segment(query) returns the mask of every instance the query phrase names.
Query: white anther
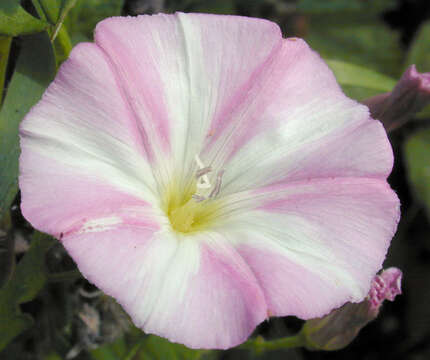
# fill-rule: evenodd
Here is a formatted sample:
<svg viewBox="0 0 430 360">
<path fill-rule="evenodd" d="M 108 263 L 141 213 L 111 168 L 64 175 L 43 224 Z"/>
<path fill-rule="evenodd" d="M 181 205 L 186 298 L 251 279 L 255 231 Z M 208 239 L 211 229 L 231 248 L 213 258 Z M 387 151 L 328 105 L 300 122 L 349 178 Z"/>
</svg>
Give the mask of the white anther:
<svg viewBox="0 0 430 360">
<path fill-rule="evenodd" d="M 202 189 L 207 189 L 211 187 L 211 186 L 207 173 L 212 170 L 207 171 L 205 170 L 207 172 L 205 172 L 200 176 L 198 178 L 197 184 L 197 188 Z M 195 161 L 196 161 L 200 171 L 208 168 L 209 167 L 205 167 L 204 165 L 197 154 L 195 156 Z"/>
<path fill-rule="evenodd" d="M 216 182 L 214 187 L 209 196 L 209 198 L 212 198 L 218 195 L 220 191 L 222 182 L 222 177 L 224 173 L 224 170 L 222 170 L 217 173 L 217 175 Z"/>
</svg>

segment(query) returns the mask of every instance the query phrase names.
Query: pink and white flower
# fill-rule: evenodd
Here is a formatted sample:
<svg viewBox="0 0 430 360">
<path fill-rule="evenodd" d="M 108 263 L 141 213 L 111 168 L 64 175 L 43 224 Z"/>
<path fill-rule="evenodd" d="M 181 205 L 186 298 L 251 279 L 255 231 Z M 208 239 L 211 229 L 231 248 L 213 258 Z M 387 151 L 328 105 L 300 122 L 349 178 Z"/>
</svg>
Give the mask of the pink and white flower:
<svg viewBox="0 0 430 360">
<path fill-rule="evenodd" d="M 85 277 L 122 304 L 137 326 L 149 333 L 153 333 L 194 348 L 227 348 L 243 342 L 258 324 L 271 316 L 294 315 L 304 319 L 321 316 L 349 301 L 359 302 L 367 295 L 373 277 L 381 267 L 399 217 L 399 201 L 385 180 L 392 169 L 393 154 L 382 124 L 370 118 L 367 107 L 345 97 L 325 63 L 300 38 L 283 39 L 277 25 L 268 21 L 243 17 L 181 14 L 110 18 L 97 25 L 94 42 L 76 46 L 39 103 L 30 112 L 21 125 L 20 181 L 23 214 L 37 229 L 59 237 Z"/>
</svg>

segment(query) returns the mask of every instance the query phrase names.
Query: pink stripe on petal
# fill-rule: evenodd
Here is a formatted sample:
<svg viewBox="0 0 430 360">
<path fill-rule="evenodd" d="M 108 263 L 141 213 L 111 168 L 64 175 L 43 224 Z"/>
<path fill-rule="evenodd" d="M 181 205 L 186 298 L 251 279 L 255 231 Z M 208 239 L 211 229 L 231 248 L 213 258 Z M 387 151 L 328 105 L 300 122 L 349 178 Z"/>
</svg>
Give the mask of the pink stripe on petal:
<svg viewBox="0 0 430 360">
<path fill-rule="evenodd" d="M 213 133 L 214 128 L 227 126 L 229 119 L 228 114 L 242 99 L 257 73 L 264 67 L 267 60 L 281 45 L 281 34 L 277 25 L 268 21 L 234 16 L 216 16 L 204 14 L 177 14 L 171 15 L 139 16 L 135 18 L 112 18 L 104 21 L 97 26 L 95 37 L 96 43 L 107 53 L 115 67 L 129 101 L 153 147 L 163 149 L 168 146 L 172 151 L 171 156 L 187 167 L 194 165 L 194 156 L 201 152 L 204 141 L 212 136 L 218 137 L 218 133 Z M 211 128 L 213 122 L 218 125 Z"/>
<path fill-rule="evenodd" d="M 348 301 L 359 302 L 367 295 L 373 277 L 381 267 L 399 219 L 399 200 L 384 180 L 369 178 L 323 178 L 274 185 L 227 198 L 225 208 L 221 209 L 225 214 L 217 229 L 230 240 L 254 273 L 264 291 L 269 311 L 275 315 L 295 315 L 306 319 L 323 315 Z"/>
<path fill-rule="evenodd" d="M 268 306 L 268 312 L 273 316 L 296 316 L 302 319 L 308 319 L 324 315 L 333 309 L 342 305 L 350 299 L 349 288 L 341 285 L 336 285 L 330 273 L 327 280 L 323 278 L 327 275 L 321 275 L 322 268 L 318 269 L 316 268 L 312 269 L 293 261 L 287 257 L 281 255 L 275 251 L 265 249 L 263 244 L 257 247 L 246 245 L 240 245 L 237 250 L 254 273 L 264 292 Z"/>
<path fill-rule="evenodd" d="M 370 118 L 357 126 L 347 126 L 323 138 L 307 144 L 306 148 L 301 148 L 287 156 L 294 159 L 280 182 L 292 182 L 306 179 L 344 177 L 365 177 L 385 179 L 390 174 L 394 160 L 391 146 L 381 123 Z"/>
<path fill-rule="evenodd" d="M 112 70 L 103 51 L 94 44 L 90 43 L 80 43 L 72 51 L 68 59 L 62 64 L 55 79 L 44 94 L 42 99 L 30 112 L 25 118 L 20 130 L 28 132 L 42 131 L 46 137 L 60 125 L 70 132 L 87 132 L 87 136 L 96 133 L 105 133 L 114 138 L 133 147 L 136 151 L 145 156 L 136 122 L 132 117 L 121 95 L 115 75 Z"/>
<path fill-rule="evenodd" d="M 228 24 L 230 18 L 225 18 L 223 23 L 218 19 L 220 28 L 225 27 L 223 37 L 230 38 L 230 42 L 219 40 L 216 44 L 220 49 L 207 48 L 204 60 L 207 69 L 217 69 L 221 63 L 219 83 L 214 85 L 219 87 L 218 94 L 220 98 L 210 125 L 210 132 L 207 142 L 209 147 L 216 141 L 224 141 L 234 121 L 241 121 L 235 118 L 235 113 L 250 103 L 261 89 L 268 74 L 282 49 L 282 40 L 279 28 L 272 23 L 262 20 L 258 21 L 242 18 L 243 24 L 232 25 Z M 197 20 L 204 24 L 199 24 L 203 29 L 207 26 L 205 18 L 195 18 L 197 24 Z M 249 120 L 247 130 L 252 132 L 252 126 L 256 123 Z M 207 39 L 203 36 L 202 47 L 207 47 Z M 242 37 L 235 42 L 231 41 L 232 36 Z M 234 44 L 240 44 L 236 50 L 229 47 Z M 276 80 L 271 86 L 274 92 L 276 88 Z M 259 114 L 250 114 L 257 118 Z"/>
<path fill-rule="evenodd" d="M 169 277 L 182 270 L 175 267 L 175 257 L 164 280 L 166 284 L 163 292 L 158 295 L 160 306 L 155 308 L 148 321 L 143 323 L 143 329 L 147 332 L 163 336 L 174 342 L 180 342 L 191 348 L 218 348 L 225 349 L 239 344 L 246 340 L 258 324 L 267 318 L 266 303 L 260 287 L 251 271 L 241 258 L 224 239 L 217 239 L 219 235 L 202 233 L 195 238 L 179 240 L 199 243 L 199 267 L 189 274 L 187 286 L 183 291 L 185 295 L 181 298 Z M 186 256 L 186 251 L 182 254 L 179 250 L 177 256 Z M 192 262 L 192 257 L 188 256 L 185 261 Z"/>
<path fill-rule="evenodd" d="M 304 41 L 298 40 L 293 42 L 289 40 L 281 40 L 266 60 L 249 78 L 245 88 L 237 95 L 240 101 L 231 101 L 230 106 L 227 113 L 223 113 L 223 121 L 219 122 L 216 117 L 212 126 L 214 133 L 222 137 L 228 137 L 228 142 L 223 145 L 221 143 L 215 144 L 212 140 L 207 147 L 225 146 L 225 149 L 220 149 L 224 154 L 224 161 L 229 159 L 248 142 L 256 136 L 260 136 L 268 130 L 279 128 L 281 124 L 288 121 L 288 116 L 294 116 L 297 109 L 310 102 L 314 99 L 315 94 L 312 89 L 308 90 L 306 84 L 310 67 L 325 66 L 320 59 L 316 62 L 313 54 L 309 49 Z M 321 79 L 314 78 L 312 82 L 320 80 L 320 84 L 311 84 L 320 87 L 324 87 L 328 90 L 340 93 L 339 88 L 333 76 L 324 68 L 325 71 L 313 72 L 313 76 L 317 76 Z"/>
<path fill-rule="evenodd" d="M 267 199 L 262 199 L 262 204 L 258 209 L 265 212 L 269 216 L 285 216 L 286 222 L 289 216 L 299 217 L 307 221 L 307 228 L 304 228 L 303 236 L 312 236 L 314 242 L 329 248 L 343 262 L 346 269 L 354 265 L 358 275 L 363 267 L 369 268 L 369 264 L 362 263 L 359 257 L 355 256 L 355 261 L 350 263 L 347 258 L 356 251 L 362 252 L 367 260 L 376 261 L 374 273 L 380 269 L 391 239 L 395 232 L 400 214 L 399 201 L 396 195 L 384 181 L 374 179 L 346 178 L 334 178 L 330 179 L 319 179 L 287 184 L 281 184 L 266 188 Z M 262 189 L 257 193 L 262 194 Z M 341 218 L 342 223 L 338 224 Z"/>
<path fill-rule="evenodd" d="M 158 45 L 157 39 L 152 37 L 153 31 L 168 22 L 168 18 L 156 17 L 147 17 L 146 21 L 141 21 L 142 17 L 132 18 L 124 18 L 119 17 L 108 19 L 98 24 L 95 33 L 95 41 L 107 54 L 117 74 L 120 85 L 129 105 L 133 111 L 141 129 L 141 132 L 145 134 L 146 148 L 153 155 L 159 146 L 166 152 L 170 152 L 170 132 L 168 124 L 168 115 L 165 100 L 165 95 L 162 82 L 157 64 L 158 59 L 155 51 Z"/>
<path fill-rule="evenodd" d="M 48 88 L 40 102 L 27 115 L 20 125 L 21 146 L 20 169 L 20 185 L 22 197 L 22 210 L 27 219 L 37 228 L 55 236 L 79 229 L 86 221 L 115 214 L 125 207 L 136 207 L 150 209 L 148 203 L 153 200 L 154 179 L 134 120 L 124 102 L 112 70 L 100 48 L 93 44 L 83 43 L 74 48 L 69 58 L 61 67 L 56 78 Z"/>
<path fill-rule="evenodd" d="M 267 317 L 266 304 L 261 290 L 254 276 L 242 259 L 226 242 L 215 234 L 201 234 L 193 238 L 177 238 L 173 235 L 164 231 L 156 233 L 142 229 L 122 226 L 106 232 L 76 234 L 63 239 L 64 245 L 86 277 L 103 291 L 117 299 L 131 316 L 135 324 L 146 332 L 163 336 L 174 342 L 180 342 L 192 348 L 228 348 L 245 341 L 258 324 Z"/>
<path fill-rule="evenodd" d="M 251 334 L 259 323 L 268 318 L 265 300 L 259 285 L 254 276 L 238 254 L 226 249 L 214 249 L 202 244 L 200 271 L 191 279 L 188 290 L 189 295 L 177 306 L 173 320 L 174 325 L 173 329 L 167 328 L 159 334 L 168 338 L 172 341 L 178 341 L 192 348 L 217 348 L 226 349 L 237 345 L 245 341 Z"/>
<path fill-rule="evenodd" d="M 146 214 L 152 207 L 142 199 L 115 188 L 95 174 L 88 174 L 79 169 L 64 165 L 57 161 L 30 151 L 25 145 L 20 160 L 21 173 L 19 178 L 21 193 L 21 210 L 28 221 L 36 228 L 57 237 L 63 234 L 79 230 L 88 221 L 103 217 L 116 216 L 128 221 L 132 221 L 133 215 L 120 214 L 123 208 L 136 208 L 135 212 L 140 215 L 139 222 L 144 223 L 147 216 L 143 216 L 142 211 Z"/>
<path fill-rule="evenodd" d="M 136 276 L 140 266 L 145 266 L 144 259 L 154 235 L 154 229 L 142 227 L 132 227 L 123 225 L 108 231 L 79 233 L 78 232 L 65 236 L 61 241 L 78 266 L 83 275 L 107 294 L 116 298 L 122 305 L 124 301 L 124 297 L 130 297 L 134 295 L 133 289 L 140 284 L 136 282 Z"/>
<path fill-rule="evenodd" d="M 298 39 L 294 41 L 286 39 L 277 57 L 262 70 L 261 76 L 247 94 L 247 99 L 235 109 L 231 116 L 231 127 L 223 134 L 229 136 L 228 141 L 210 143 L 207 149 L 209 153 L 208 158 L 216 157 L 213 167 L 221 167 L 225 169 L 223 194 L 230 194 L 274 183 L 318 177 L 345 176 L 386 177 L 391 170 L 393 157 L 388 139 L 379 122 L 370 119 L 367 109 L 344 95 L 330 70 L 320 57 L 308 47 L 304 41 Z"/>
</svg>

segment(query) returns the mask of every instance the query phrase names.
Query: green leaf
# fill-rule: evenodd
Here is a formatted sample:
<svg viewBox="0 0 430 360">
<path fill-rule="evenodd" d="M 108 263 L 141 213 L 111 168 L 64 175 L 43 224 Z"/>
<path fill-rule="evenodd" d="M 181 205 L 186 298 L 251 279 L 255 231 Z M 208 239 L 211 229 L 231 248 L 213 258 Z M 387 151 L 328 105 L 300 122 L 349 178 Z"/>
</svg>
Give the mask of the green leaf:
<svg viewBox="0 0 430 360">
<path fill-rule="evenodd" d="M 23 35 L 45 31 L 49 26 L 48 22 L 35 18 L 25 11 L 20 5 L 18 0 L 1 0 L 0 5 L 0 35 L 13 36 Z"/>
<path fill-rule="evenodd" d="M 371 2 L 359 0 L 323 0 L 325 1 L 317 0 L 300 0 L 297 7 L 300 12 L 308 13 L 321 14 L 341 12 L 357 12 L 364 11 L 367 13 L 374 13 L 393 8 L 396 4 L 396 0 L 372 0 Z"/>
<path fill-rule="evenodd" d="M 55 240 L 47 235 L 38 233 L 34 235 L 29 249 L 23 258 L 18 264 L 12 280 L 15 294 L 15 299 L 17 303 L 22 303 L 30 301 L 35 298 L 38 293 L 43 287 L 48 277 L 45 262 L 45 255 L 49 248 L 54 244 Z"/>
<path fill-rule="evenodd" d="M 124 360 L 133 360 L 140 349 L 142 347 L 143 343 L 138 343 L 134 345 L 128 353 Z"/>
<path fill-rule="evenodd" d="M 206 350 L 195 350 L 187 348 L 184 345 L 172 343 L 165 339 L 152 335 L 144 336 L 141 332 L 136 329 L 137 333 L 134 335 L 132 329 L 128 341 L 123 337 L 110 344 L 106 344 L 90 351 L 91 358 L 95 360 L 163 360 L 167 359 L 172 360 L 193 360 L 208 359 L 208 356 L 215 354 L 215 352 Z M 129 344 L 130 340 L 132 345 Z"/>
<path fill-rule="evenodd" d="M 0 114 L 0 219 L 9 207 L 17 191 L 18 160 L 19 154 L 19 144 L 18 129 L 21 119 L 40 98 L 47 86 L 53 79 L 55 71 L 55 63 L 51 45 L 47 33 L 42 33 L 33 35 L 23 38 L 21 52 L 18 59 L 15 72 L 11 80 Z"/>
<path fill-rule="evenodd" d="M 56 353 L 55 352 L 51 352 L 51 353 L 47 355 L 42 359 L 45 360 L 63 360 L 61 356 L 60 356 Z"/>
<path fill-rule="evenodd" d="M 196 350 L 190 349 L 180 344 L 172 343 L 165 339 L 154 335 L 150 335 L 145 338 L 136 358 L 140 360 L 163 360 L 167 359 L 172 360 L 196 360 L 201 359 L 203 355 L 207 354 L 210 351 L 204 350 Z"/>
<path fill-rule="evenodd" d="M 13 236 L 9 233 L 4 232 L 0 229 L 0 289 L 9 281 L 14 269 L 15 263 L 14 240 Z"/>
<path fill-rule="evenodd" d="M 219 0 L 215 1 L 207 0 L 201 0 L 193 2 L 193 12 L 201 12 L 217 14 L 235 14 L 236 12 L 235 3 L 230 0 Z"/>
<path fill-rule="evenodd" d="M 124 337 L 121 337 L 114 342 L 109 344 L 106 344 L 95 349 L 90 352 L 93 359 L 98 360 L 123 360 L 127 355 L 127 346 Z"/>
<path fill-rule="evenodd" d="M 403 57 L 403 53 L 400 46 L 399 35 L 376 18 L 370 16 L 341 14 L 330 14 L 323 16 L 309 16 L 309 31 L 306 39 L 311 47 L 318 52 L 325 58 L 340 60 L 368 68 L 395 78 L 399 77 L 402 67 Z"/>
<path fill-rule="evenodd" d="M 77 0 L 60 0 L 62 1 L 54 0 L 32 0 L 38 14 L 42 19 L 50 22 L 53 26 L 52 30 L 50 30 L 50 35 L 51 41 L 55 40 L 64 22 L 67 15 L 76 3 Z"/>
<path fill-rule="evenodd" d="M 394 86 L 395 86 L 396 82 L 393 78 L 361 66 L 338 60 L 325 60 L 335 75 L 337 80 L 347 95 L 358 100 L 362 100 L 377 94 L 391 91 Z"/>
<path fill-rule="evenodd" d="M 6 77 L 6 72 L 8 63 L 9 55 L 10 48 L 12 40 L 12 37 L 0 36 L 0 105 L 1 105 L 3 97 L 4 85 Z"/>
<path fill-rule="evenodd" d="M 71 35 L 72 39 L 92 39 L 93 32 L 97 23 L 102 20 L 108 17 L 121 15 L 122 7 L 123 9 L 124 0 L 77 0 L 76 5 L 71 10 L 65 21 L 66 26 Z"/>
<path fill-rule="evenodd" d="M 49 36 L 54 45 L 54 49 L 57 67 L 64 61 L 66 60 L 72 48 L 72 44 L 65 26 L 64 22 L 67 15 L 76 3 L 76 0 L 64 0 L 60 1 L 56 0 L 32 0 L 38 14 L 43 19 L 49 21 L 53 26 L 48 30 Z"/>
<path fill-rule="evenodd" d="M 24 331 L 28 329 L 32 326 L 34 322 L 31 316 L 24 314 L 9 313 L 5 317 L 3 313 L 0 316 L 0 353 L 5 346 L 17 336 Z"/>
<path fill-rule="evenodd" d="M 430 128 L 416 133 L 409 138 L 406 142 L 404 148 L 408 179 L 411 185 L 416 198 L 419 201 L 426 207 L 427 213 L 430 219 Z"/>
<path fill-rule="evenodd" d="M 410 65 L 414 64 L 417 66 L 417 70 L 423 72 L 430 72 L 430 22 L 425 22 L 421 27 L 414 39 L 410 47 L 407 55 L 407 59 L 405 64 L 405 68 Z M 418 114 L 417 113 L 417 118 L 430 118 L 430 106 L 427 107 Z"/>
<path fill-rule="evenodd" d="M 27 302 L 33 299 L 43 287 L 47 279 L 47 273 L 45 265 L 45 254 L 55 240 L 39 233 L 36 233 L 29 249 L 22 260 L 18 264 L 12 278 L 0 291 L 0 351 L 16 336 L 28 328 L 33 324 L 32 318 L 26 314 L 22 314 L 18 304 Z"/>
<path fill-rule="evenodd" d="M 47 235 L 42 234 L 37 232 L 34 236 L 29 249 L 21 261 L 17 265 L 16 270 L 11 279 L 4 287 L 0 289 L 0 298 L 2 299 L 6 298 L 13 299 L 16 304 L 27 302 L 32 300 L 43 287 L 47 279 L 47 273 L 45 265 L 45 255 L 47 251 L 53 244 L 55 240 Z M 2 311 L 1 306 L 0 311 Z"/>
<path fill-rule="evenodd" d="M 51 40 L 55 39 L 60 29 L 64 22 L 67 15 L 76 3 L 77 0 L 62 0 L 61 5 L 59 12 L 59 14 L 53 31 L 53 35 L 51 36 Z"/>
<path fill-rule="evenodd" d="M 428 105 L 420 112 L 415 116 L 419 119 L 426 119 L 430 118 L 430 105 Z"/>
<path fill-rule="evenodd" d="M 409 50 L 407 56 L 406 67 L 410 65 L 415 64 L 418 70 L 424 72 L 430 72 L 430 22 L 425 22 L 421 27 L 419 31 L 415 37 Z"/>
</svg>

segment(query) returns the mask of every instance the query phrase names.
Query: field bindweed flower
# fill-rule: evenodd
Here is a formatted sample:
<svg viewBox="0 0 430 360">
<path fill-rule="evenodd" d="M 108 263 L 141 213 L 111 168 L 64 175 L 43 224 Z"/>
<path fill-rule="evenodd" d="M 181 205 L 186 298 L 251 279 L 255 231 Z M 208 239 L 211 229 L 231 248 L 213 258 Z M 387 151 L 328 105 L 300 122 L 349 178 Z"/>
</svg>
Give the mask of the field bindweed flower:
<svg viewBox="0 0 430 360">
<path fill-rule="evenodd" d="M 77 44 L 40 101 L 25 118 L 21 126 L 20 182 L 23 214 L 34 227 L 59 238 L 86 278 L 119 302 L 143 330 L 195 348 L 227 348 L 243 342 L 258 324 L 271 316 L 294 315 L 304 319 L 321 316 L 349 301 L 359 302 L 367 295 L 373 276 L 380 269 L 399 218 L 399 200 L 386 182 L 394 157 L 382 124 L 371 118 L 366 107 L 344 96 L 327 64 L 299 38 L 283 39 L 276 23 L 244 17 L 178 13 L 167 15 L 110 18 L 97 25 L 94 43 Z"/>
</svg>

